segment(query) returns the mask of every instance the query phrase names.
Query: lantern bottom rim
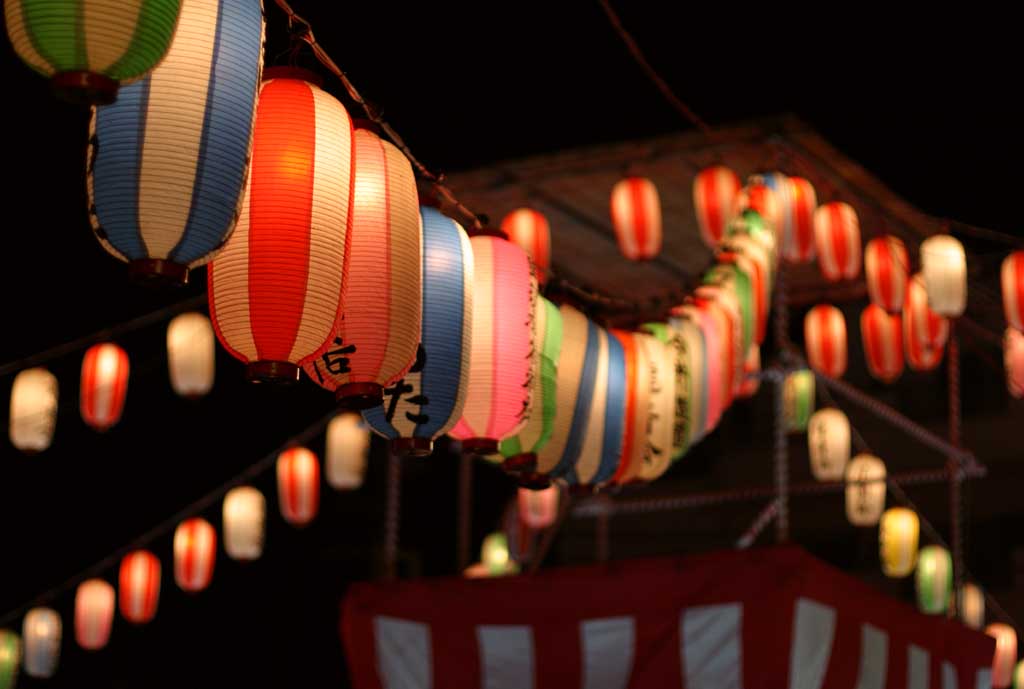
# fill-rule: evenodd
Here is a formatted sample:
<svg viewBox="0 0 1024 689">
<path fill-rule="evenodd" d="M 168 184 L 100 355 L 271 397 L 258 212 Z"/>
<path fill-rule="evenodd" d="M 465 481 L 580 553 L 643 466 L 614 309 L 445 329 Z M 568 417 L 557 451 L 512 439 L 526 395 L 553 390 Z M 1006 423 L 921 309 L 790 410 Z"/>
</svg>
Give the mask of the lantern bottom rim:
<svg viewBox="0 0 1024 689">
<path fill-rule="evenodd" d="M 468 438 L 462 441 L 462 450 L 472 454 L 483 455 L 497 454 L 498 450 L 498 444 L 497 440 L 489 438 Z"/>
<path fill-rule="evenodd" d="M 184 265 L 163 259 L 146 258 L 129 261 L 129 275 L 135 282 L 159 286 L 184 286 L 188 284 L 189 268 Z"/>
<path fill-rule="evenodd" d="M 527 471 L 518 475 L 517 479 L 519 487 L 533 491 L 538 491 L 546 489 L 552 485 L 552 481 L 550 476 L 532 471 Z"/>
<path fill-rule="evenodd" d="M 84 70 L 60 72 L 52 76 L 50 80 L 52 92 L 60 99 L 78 105 L 109 105 L 116 101 L 119 84 L 116 80 L 101 74 Z"/>
<path fill-rule="evenodd" d="M 246 379 L 255 383 L 267 383 L 288 384 L 297 382 L 299 378 L 299 367 L 291 362 L 287 362 L 263 360 L 248 363 L 246 367 Z"/>
<path fill-rule="evenodd" d="M 380 384 L 369 382 L 358 382 L 340 385 L 335 391 L 336 401 L 341 408 L 349 410 L 358 411 L 373 408 L 383 404 L 383 389 Z"/>
<path fill-rule="evenodd" d="M 400 437 L 391 440 L 391 449 L 396 455 L 406 456 L 423 457 L 428 456 L 432 453 L 433 447 L 433 441 L 427 438 L 415 437 Z"/>
<path fill-rule="evenodd" d="M 582 496 L 593 495 L 596 491 L 595 486 L 588 484 L 576 484 L 569 486 L 568 493 L 573 496 Z"/>
<path fill-rule="evenodd" d="M 515 474 L 535 471 L 537 466 L 537 454 L 530 452 L 508 456 L 502 463 L 502 468 L 505 472 Z"/>
</svg>

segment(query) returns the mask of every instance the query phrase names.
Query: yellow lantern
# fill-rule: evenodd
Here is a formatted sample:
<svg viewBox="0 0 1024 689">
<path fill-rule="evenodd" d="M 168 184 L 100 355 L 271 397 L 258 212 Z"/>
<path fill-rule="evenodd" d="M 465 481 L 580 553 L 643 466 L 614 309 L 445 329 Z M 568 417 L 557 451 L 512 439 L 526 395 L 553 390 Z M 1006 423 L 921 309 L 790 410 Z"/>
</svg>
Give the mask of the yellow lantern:
<svg viewBox="0 0 1024 689">
<path fill-rule="evenodd" d="M 996 647 L 993 659 L 991 678 L 991 686 L 996 689 L 1004 689 L 1011 686 L 1015 664 L 1017 659 L 1017 638 L 1015 630 L 1008 625 L 999 623 L 989 625 L 984 632 L 996 640 Z"/>
<path fill-rule="evenodd" d="M 13 382 L 10 405 L 9 435 L 12 446 L 24 452 L 31 453 L 44 451 L 50 446 L 54 431 L 57 413 L 58 395 L 58 383 L 56 377 L 46 369 L 41 367 L 24 370 L 18 373 Z"/>
<path fill-rule="evenodd" d="M 13 689 L 18 675 L 21 659 L 21 643 L 17 634 L 7 629 L 0 629 L 0 689 Z"/>
<path fill-rule="evenodd" d="M 959 615 L 962 622 L 967 626 L 980 631 L 984 624 L 985 612 L 985 604 L 984 595 L 979 587 L 968 582 L 961 587 L 959 598 Z"/>
<path fill-rule="evenodd" d="M 846 511 L 848 519 L 854 526 L 872 526 L 878 523 L 885 505 L 886 485 L 886 468 L 881 459 L 872 455 L 859 454 L 848 464 L 846 472 L 846 488 L 845 493 Z"/>
<path fill-rule="evenodd" d="M 76 641 L 83 648 L 89 650 L 97 650 L 106 646 L 110 636 L 113 621 L 115 605 L 115 592 L 112 586 L 102 579 L 91 579 L 80 584 L 77 590 L 75 600 L 74 624 Z"/>
<path fill-rule="evenodd" d="M 62 632 L 62 623 L 59 614 L 51 608 L 39 607 L 29 610 L 24 619 L 22 636 L 24 640 L 24 669 L 27 676 L 39 678 L 50 678 L 55 674 L 59 660 Z"/>
<path fill-rule="evenodd" d="M 900 578 L 909 575 L 914 569 L 917 561 L 919 533 L 919 519 L 915 512 L 907 508 L 897 507 L 886 510 L 881 517 L 879 535 L 881 560 L 883 572 L 887 577 Z"/>
<path fill-rule="evenodd" d="M 369 433 L 359 414 L 353 413 L 343 413 L 333 418 L 327 427 L 326 452 L 326 476 L 328 484 L 337 490 L 349 490 L 359 488 L 364 480 L 370 443 Z"/>
<path fill-rule="evenodd" d="M 209 319 L 203 314 L 192 312 L 178 315 L 169 323 L 166 335 L 169 373 L 172 387 L 179 396 L 190 398 L 198 398 L 208 393 L 213 386 L 215 365 L 215 336 Z"/>
<path fill-rule="evenodd" d="M 842 481 L 850 454 L 850 424 L 845 414 L 838 409 L 828 408 L 817 411 L 811 416 L 808 426 L 808 444 L 812 474 L 817 481 Z"/>
<path fill-rule="evenodd" d="M 939 315 L 949 318 L 959 317 L 965 311 L 967 296 L 967 272 L 964 248 L 959 241 L 948 235 L 935 235 L 925 240 L 920 247 L 920 253 L 922 269 L 929 307 Z"/>
<path fill-rule="evenodd" d="M 225 496 L 223 506 L 223 535 L 225 550 L 228 556 L 235 560 L 246 561 L 257 560 L 261 555 L 263 549 L 266 507 L 266 501 L 262 493 L 256 489 L 248 486 L 242 486 L 231 489 Z"/>
</svg>

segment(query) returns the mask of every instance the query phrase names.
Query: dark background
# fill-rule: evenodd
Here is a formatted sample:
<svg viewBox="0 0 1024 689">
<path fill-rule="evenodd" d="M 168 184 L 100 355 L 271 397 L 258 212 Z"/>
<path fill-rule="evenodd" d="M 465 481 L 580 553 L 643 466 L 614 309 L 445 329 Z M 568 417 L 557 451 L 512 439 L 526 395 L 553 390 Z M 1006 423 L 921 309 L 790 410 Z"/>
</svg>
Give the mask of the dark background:
<svg viewBox="0 0 1024 689">
<path fill-rule="evenodd" d="M 758 16 L 747 9 L 725 7 L 720 15 L 694 14 L 690 5 L 617 2 L 624 22 L 677 93 L 714 125 L 791 111 L 925 212 L 1018 234 L 1020 137 L 1019 56 L 992 16 L 975 28 L 970 17 L 920 18 L 905 25 L 860 7 L 859 25 L 835 6 L 783 15 L 774 6 Z M 690 128 L 637 69 L 596 2 L 407 6 L 294 1 L 327 49 L 430 167 L 448 172 L 570 147 L 638 138 Z M 175 397 L 167 381 L 162 325 L 118 338 L 131 357 L 132 373 L 124 418 L 103 436 L 85 427 L 77 412 L 79 352 L 49 363 L 62 388 L 54 447 L 39 456 L 26 458 L 0 439 L 0 610 L 10 609 L 95 562 L 266 454 L 331 408 L 331 397 L 308 382 L 290 389 L 254 388 L 243 383 L 241 365 L 219 351 L 216 388 L 207 398 L 193 403 Z M 345 686 L 344 661 L 337 632 L 338 606 L 347 582 L 379 575 L 385 465 L 377 446 L 364 489 L 339 496 L 324 484 L 321 513 L 312 527 L 295 531 L 278 518 L 272 473 L 256 483 L 268 496 L 268 540 L 263 560 L 242 567 L 220 555 L 211 589 L 191 597 L 173 585 L 169 535 L 151 546 L 165 564 L 163 593 L 155 622 L 136 630 L 118 617 L 109 648 L 87 655 L 72 641 L 71 594 L 55 601 L 66 622 L 61 668 L 50 686 Z M 88 113 L 52 99 L 46 83 L 22 65 L 4 40 L 4 268 L 0 273 L 4 310 L 0 361 L 13 360 L 202 292 L 204 270 L 179 292 L 155 292 L 129 283 L 124 265 L 107 255 L 91 235 L 86 217 L 84 163 Z M 404 574 L 440 575 L 455 571 L 455 460 L 443 451 L 430 460 L 406 462 L 401 542 Z M 736 483 L 768 480 L 770 424 L 766 394 L 731 411 L 723 426 L 665 479 L 665 485 L 684 491 L 729 458 Z M 615 521 L 613 557 L 727 547 L 753 513 L 742 510 L 730 518 L 667 514 L 659 522 Z M 971 530 L 971 568 L 1014 609 L 1014 554 L 1022 524 L 1018 494 L 1006 487 Z M 819 528 L 814 511 L 840 498 L 805 502 L 794 514 L 796 538 L 826 559 L 860 573 L 894 594 L 908 596 L 908 584 L 880 581 L 873 534 Z M 983 460 L 1018 454 L 1016 438 L 1004 431 L 971 433 L 970 420 L 1020 418 L 1020 408 L 1007 405 L 998 371 L 966 355 L 966 440 Z M 945 409 L 933 379 L 910 376 L 888 399 L 916 419 L 939 426 Z M 496 471 L 476 471 L 475 544 L 494 526 L 512 488 Z M 575 525 L 556 543 L 551 562 L 586 561 L 592 552 L 590 524 Z M 269 1 L 267 64 L 288 60 L 284 15 Z M 855 419 L 873 444 L 893 443 L 893 452 L 920 452 L 865 419 Z M 928 515 L 943 529 L 942 491 L 929 493 L 940 511 Z M 684 540 L 669 535 L 692 525 L 694 533 Z M 335 81 L 327 87 L 349 105 Z M 203 515 L 219 524 L 219 507 Z"/>
</svg>

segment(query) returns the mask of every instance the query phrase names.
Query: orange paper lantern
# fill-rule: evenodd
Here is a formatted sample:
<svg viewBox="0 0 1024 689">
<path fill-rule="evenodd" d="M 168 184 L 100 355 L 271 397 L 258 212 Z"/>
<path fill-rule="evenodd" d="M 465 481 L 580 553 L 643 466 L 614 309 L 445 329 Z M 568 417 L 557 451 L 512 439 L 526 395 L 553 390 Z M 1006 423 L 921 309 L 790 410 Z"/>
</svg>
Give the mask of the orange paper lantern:
<svg viewBox="0 0 1024 689">
<path fill-rule="evenodd" d="M 161 572 L 160 561 L 150 551 L 138 550 L 125 556 L 121 562 L 119 576 L 119 605 L 122 616 L 130 622 L 137 624 L 147 623 L 155 617 L 160 594 Z"/>
<path fill-rule="evenodd" d="M 727 223 L 731 218 L 741 186 L 740 178 L 730 168 L 720 165 L 716 165 L 700 171 L 694 180 L 693 197 L 698 223 L 703 241 L 709 248 L 716 249 L 723 237 Z"/>
<path fill-rule="evenodd" d="M 886 383 L 891 383 L 900 377 L 904 366 L 902 332 L 902 320 L 900 314 L 890 314 L 875 304 L 870 304 L 861 312 L 860 325 L 865 358 L 870 373 L 873 377 Z"/>
<path fill-rule="evenodd" d="M 864 251 L 864 267 L 868 292 L 872 302 L 890 313 L 897 313 L 903 308 L 906 286 L 909 280 L 909 258 L 904 243 L 898 237 L 887 235 L 870 240 Z"/>
<path fill-rule="evenodd" d="M 850 205 L 842 202 L 831 202 L 818 207 L 814 213 L 815 240 L 819 264 L 823 275 L 831 282 L 854 279 L 859 275 L 861 264 L 861 236 L 859 222 L 856 212 Z"/>
<path fill-rule="evenodd" d="M 115 592 L 113 587 L 102 579 L 89 579 L 78 586 L 75 598 L 74 624 L 76 641 L 83 648 L 89 650 L 97 650 L 106 646 L 110 637 L 115 607 Z"/>
<path fill-rule="evenodd" d="M 175 531 L 173 543 L 175 581 L 182 590 L 190 592 L 197 592 L 206 588 L 212 579 L 213 571 L 216 559 L 217 545 L 216 533 L 212 525 L 203 518 L 190 518 L 179 524 Z"/>
</svg>

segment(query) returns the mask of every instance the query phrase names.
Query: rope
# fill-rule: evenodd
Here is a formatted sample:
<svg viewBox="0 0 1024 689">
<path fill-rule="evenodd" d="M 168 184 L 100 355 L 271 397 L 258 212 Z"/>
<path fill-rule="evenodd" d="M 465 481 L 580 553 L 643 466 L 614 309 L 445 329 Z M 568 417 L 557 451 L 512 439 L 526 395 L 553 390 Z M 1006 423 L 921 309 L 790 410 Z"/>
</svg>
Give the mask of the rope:
<svg viewBox="0 0 1024 689">
<path fill-rule="evenodd" d="M 401 459 L 395 452 L 389 452 L 385 517 L 384 551 L 385 575 L 385 580 L 395 580 L 397 572 L 398 544 L 399 537 L 401 508 L 401 482 L 402 466 Z"/>
</svg>

